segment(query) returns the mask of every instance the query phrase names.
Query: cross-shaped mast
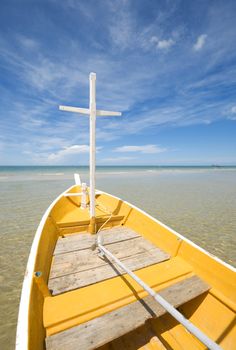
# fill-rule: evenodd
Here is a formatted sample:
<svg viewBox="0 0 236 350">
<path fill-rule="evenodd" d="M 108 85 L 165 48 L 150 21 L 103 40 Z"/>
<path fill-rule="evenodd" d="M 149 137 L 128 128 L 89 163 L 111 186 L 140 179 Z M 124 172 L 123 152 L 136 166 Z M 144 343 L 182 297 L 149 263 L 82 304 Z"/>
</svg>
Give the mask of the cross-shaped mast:
<svg viewBox="0 0 236 350">
<path fill-rule="evenodd" d="M 96 116 L 121 116 L 120 112 L 107 111 L 101 110 L 96 110 L 96 73 L 90 73 L 89 79 L 90 81 L 90 101 L 89 108 L 84 108 L 65 106 L 59 106 L 59 109 L 63 111 L 73 112 L 86 115 L 90 115 L 90 219 L 89 232 L 96 233 L 95 204 L 95 179 L 96 157 Z"/>
</svg>

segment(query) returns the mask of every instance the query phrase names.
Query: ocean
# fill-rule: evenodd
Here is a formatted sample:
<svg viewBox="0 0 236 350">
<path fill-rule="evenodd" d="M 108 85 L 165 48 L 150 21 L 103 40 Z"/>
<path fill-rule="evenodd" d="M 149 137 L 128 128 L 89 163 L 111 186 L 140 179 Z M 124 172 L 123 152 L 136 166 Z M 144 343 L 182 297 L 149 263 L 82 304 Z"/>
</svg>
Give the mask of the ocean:
<svg viewBox="0 0 236 350">
<path fill-rule="evenodd" d="M 107 167 L 97 167 L 96 187 L 119 197 L 132 203 L 174 229 L 218 257 L 235 266 L 236 262 L 235 252 L 236 240 L 236 167 L 170 167 L 145 166 L 133 167 Z M 0 313 L 1 317 L 0 330 L 0 348 L 6 350 L 14 348 L 16 324 L 21 287 L 26 264 L 29 252 L 36 229 L 43 214 L 54 198 L 74 183 L 73 174 L 80 173 L 83 182 L 88 182 L 88 168 L 73 166 L 36 166 L 32 167 L 2 166 L 0 170 L 0 199 L 1 203 L 0 220 L 1 225 L 0 266 Z"/>
</svg>

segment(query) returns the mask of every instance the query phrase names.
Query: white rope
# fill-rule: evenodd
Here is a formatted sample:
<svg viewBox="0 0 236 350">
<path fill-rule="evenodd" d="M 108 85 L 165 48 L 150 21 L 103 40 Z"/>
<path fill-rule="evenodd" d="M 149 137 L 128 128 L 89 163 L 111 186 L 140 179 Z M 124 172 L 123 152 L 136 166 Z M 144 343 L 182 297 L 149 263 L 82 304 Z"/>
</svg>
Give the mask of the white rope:
<svg viewBox="0 0 236 350">
<path fill-rule="evenodd" d="M 223 349 L 206 335 L 198 328 L 187 319 L 176 309 L 169 303 L 151 288 L 142 280 L 134 273 L 130 270 L 117 258 L 101 244 L 98 244 L 98 249 L 99 247 L 100 252 L 111 258 L 118 265 L 128 274 L 145 290 L 168 312 L 179 322 L 191 333 L 197 338 L 205 345 L 206 345 L 208 349 L 213 350 L 221 350 Z"/>
<path fill-rule="evenodd" d="M 112 211 L 108 210 L 104 205 L 97 201 L 96 202 L 98 206 L 99 206 L 101 210 L 110 215 L 108 218 L 102 225 L 99 229 L 96 234 L 96 240 L 95 245 L 98 246 L 98 244 L 103 244 L 103 235 L 100 233 L 103 227 L 105 227 L 105 225 L 109 222 L 112 217 L 113 216 Z"/>
</svg>

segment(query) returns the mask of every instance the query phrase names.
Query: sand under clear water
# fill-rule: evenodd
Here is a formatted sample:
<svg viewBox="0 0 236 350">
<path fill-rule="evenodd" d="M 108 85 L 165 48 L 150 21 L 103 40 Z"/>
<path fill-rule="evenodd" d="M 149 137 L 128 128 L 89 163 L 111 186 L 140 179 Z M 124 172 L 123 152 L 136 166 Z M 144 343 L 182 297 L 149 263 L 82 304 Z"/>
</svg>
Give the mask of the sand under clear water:
<svg viewBox="0 0 236 350">
<path fill-rule="evenodd" d="M 98 168 L 97 177 L 97 188 L 113 194 L 132 203 L 166 224 L 204 248 L 230 264 L 236 265 L 235 248 L 236 244 L 236 168 L 216 168 L 212 167 L 190 168 L 170 167 L 166 168 L 150 167 L 104 167 Z M 15 331 L 22 280 L 29 252 L 36 229 L 44 212 L 56 196 L 74 183 L 73 174 L 76 171 L 81 173 L 83 181 L 88 182 L 88 169 L 84 167 L 79 169 L 74 167 L 34 167 L 20 168 L 0 167 L 0 199 L 1 203 L 0 220 L 1 226 L 0 233 L 1 237 L 0 254 L 0 316 L 0 349 L 14 349 Z"/>
</svg>

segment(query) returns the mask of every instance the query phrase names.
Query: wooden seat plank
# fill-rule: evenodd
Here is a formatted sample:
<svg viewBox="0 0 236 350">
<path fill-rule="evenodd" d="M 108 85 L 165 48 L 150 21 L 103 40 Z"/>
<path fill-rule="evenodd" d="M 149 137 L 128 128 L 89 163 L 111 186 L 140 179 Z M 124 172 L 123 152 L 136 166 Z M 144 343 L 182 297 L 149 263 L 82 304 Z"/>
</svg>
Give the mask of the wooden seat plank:
<svg viewBox="0 0 236 350">
<path fill-rule="evenodd" d="M 88 233 L 78 233 L 80 234 L 75 234 L 67 236 L 63 238 L 59 237 L 56 247 L 54 251 L 54 255 L 75 251 L 77 250 L 90 249 L 93 244 L 94 244 L 95 236 Z M 104 230 L 102 232 L 104 240 L 104 245 L 115 242 L 122 241 L 138 237 L 141 237 L 137 233 L 132 230 L 128 228 L 120 227 L 113 227 L 115 228 Z"/>
<path fill-rule="evenodd" d="M 129 275 L 119 276 L 94 284 L 87 287 L 74 290 L 51 297 L 45 298 L 44 307 L 44 325 L 47 330 L 47 334 L 51 335 L 76 325 L 87 321 L 93 318 L 94 309 L 96 314 L 100 316 L 107 312 L 107 308 L 111 311 L 112 309 L 124 306 L 136 300 L 137 296 L 144 297 L 142 289 Z M 142 269 L 137 270 L 136 274 L 150 286 L 158 291 L 169 285 L 172 281 L 174 283 L 183 278 L 192 276 L 192 267 L 185 261 L 178 257 L 174 257 L 163 262 L 151 265 Z M 87 298 L 88 293 L 91 295 L 97 295 L 99 298 Z"/>
<path fill-rule="evenodd" d="M 95 237 L 87 234 L 78 234 L 76 238 L 72 235 L 62 239 L 58 242 L 60 247 L 58 251 L 61 251 L 55 255 L 52 264 L 49 278 L 48 287 L 52 291 L 52 295 L 56 295 L 102 281 L 124 273 L 118 268 L 114 268 L 114 265 L 108 264 L 106 259 L 101 259 L 98 254 L 98 250 L 92 250 L 91 247 L 95 240 Z M 122 227 L 100 231 L 104 238 L 104 243 L 113 254 L 126 263 L 129 268 L 133 270 L 139 269 L 167 260 L 170 256 L 150 242 L 145 239 L 132 230 Z M 76 249 L 81 246 L 81 249 L 73 251 L 73 245 Z M 66 240 L 66 245 L 60 242 Z"/>
<path fill-rule="evenodd" d="M 77 349 L 84 350 L 91 350 L 108 343 L 117 338 L 143 325 L 148 319 L 152 318 L 159 317 L 166 312 L 152 297 L 148 296 L 121 308 L 89 321 L 85 323 L 46 338 L 46 346 L 47 350 L 60 350 L 64 349 L 71 350 Z M 160 291 L 159 294 L 175 307 L 177 307 L 208 291 L 209 290 L 209 286 L 197 276 L 193 276 L 182 281 L 174 284 Z"/>
<path fill-rule="evenodd" d="M 54 257 L 51 269 L 50 278 L 54 278 L 86 270 L 100 266 L 107 263 L 98 256 L 98 251 L 90 248 L 79 251 L 71 252 L 64 254 L 57 255 Z M 156 251 L 158 255 L 163 251 L 156 247 L 151 243 L 147 241 L 141 237 L 137 237 L 128 241 L 124 241 L 118 242 L 111 244 L 106 245 L 109 250 L 120 259 L 123 259 L 127 257 L 150 251 Z M 163 257 L 169 257 L 169 255 L 163 252 Z"/>
<path fill-rule="evenodd" d="M 97 254 L 92 263 L 93 263 L 93 267 L 86 269 L 89 265 L 90 260 L 84 265 L 84 270 L 54 278 L 50 278 L 48 286 L 51 291 L 52 291 L 52 295 L 57 295 L 61 293 L 90 285 L 116 276 L 124 274 L 124 271 L 114 264 L 110 265 L 107 261 L 99 258 Z M 134 270 L 140 269 L 165 260 L 169 259 L 169 255 L 157 248 L 151 250 L 127 257 L 121 259 L 126 265 L 129 269 Z"/>
</svg>

